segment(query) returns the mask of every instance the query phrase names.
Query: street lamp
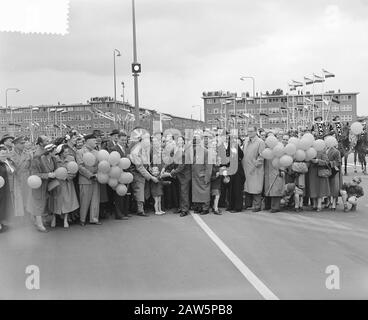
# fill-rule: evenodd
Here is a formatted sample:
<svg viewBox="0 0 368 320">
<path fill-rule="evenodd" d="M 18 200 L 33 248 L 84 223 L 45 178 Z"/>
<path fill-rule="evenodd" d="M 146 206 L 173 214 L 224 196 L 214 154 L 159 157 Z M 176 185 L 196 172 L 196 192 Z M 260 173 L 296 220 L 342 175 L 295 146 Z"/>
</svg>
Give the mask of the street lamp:
<svg viewBox="0 0 368 320">
<path fill-rule="evenodd" d="M 138 63 L 137 58 L 136 34 L 135 12 L 135 2 L 136 1 L 132 0 L 132 14 L 133 36 L 133 60 L 132 69 L 134 80 L 134 86 L 135 106 L 134 110 L 135 120 L 135 126 L 139 126 L 140 119 L 139 114 L 139 106 L 138 85 L 138 78 L 139 74 L 141 71 L 141 65 Z"/>
<path fill-rule="evenodd" d="M 123 105 L 125 102 L 125 83 L 123 82 L 121 82 L 122 87 L 123 91 L 122 97 L 123 99 Z"/>
<path fill-rule="evenodd" d="M 116 96 L 116 63 L 115 59 L 117 55 L 119 57 L 121 56 L 121 52 L 117 49 L 114 49 L 113 52 L 113 58 L 114 76 L 114 113 L 114 122 L 116 127 L 117 113 Z"/>
<path fill-rule="evenodd" d="M 245 81 L 245 79 L 251 79 L 253 84 L 253 96 L 255 99 L 255 78 L 251 76 L 243 76 L 239 79 L 242 81 Z"/>
<path fill-rule="evenodd" d="M 5 91 L 5 107 L 7 111 L 8 107 L 8 101 L 7 94 L 8 96 L 8 91 L 13 91 L 18 92 L 21 90 L 17 88 L 7 88 Z M 10 108 L 10 119 L 12 123 L 13 121 L 12 108 Z"/>
</svg>

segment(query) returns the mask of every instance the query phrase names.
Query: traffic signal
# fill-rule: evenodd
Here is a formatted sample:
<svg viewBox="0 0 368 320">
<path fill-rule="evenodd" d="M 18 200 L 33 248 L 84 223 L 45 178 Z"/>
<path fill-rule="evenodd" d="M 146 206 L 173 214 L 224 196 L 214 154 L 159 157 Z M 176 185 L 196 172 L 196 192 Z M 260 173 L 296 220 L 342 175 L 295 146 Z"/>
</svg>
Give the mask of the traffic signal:
<svg viewBox="0 0 368 320">
<path fill-rule="evenodd" d="M 132 72 L 135 73 L 141 73 L 141 64 L 139 63 L 132 63 Z"/>
</svg>

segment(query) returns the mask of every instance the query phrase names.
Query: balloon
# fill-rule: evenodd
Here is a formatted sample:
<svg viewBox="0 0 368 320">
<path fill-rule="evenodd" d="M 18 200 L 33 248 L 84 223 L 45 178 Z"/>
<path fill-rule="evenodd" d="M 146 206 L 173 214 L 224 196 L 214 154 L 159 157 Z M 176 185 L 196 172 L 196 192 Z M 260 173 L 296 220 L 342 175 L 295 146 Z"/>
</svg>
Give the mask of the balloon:
<svg viewBox="0 0 368 320">
<path fill-rule="evenodd" d="M 267 146 L 268 147 L 272 149 L 277 145 L 279 141 L 278 140 L 275 136 L 271 135 L 270 136 L 266 138 L 265 142 Z"/>
<path fill-rule="evenodd" d="M 292 156 L 294 155 L 297 149 L 296 145 L 292 143 L 289 142 L 285 147 L 284 150 L 287 155 Z"/>
<path fill-rule="evenodd" d="M 322 151 L 324 150 L 326 145 L 325 146 L 325 142 L 321 139 L 317 139 L 319 140 L 315 140 L 313 144 L 313 148 L 318 152 L 318 151 Z"/>
<path fill-rule="evenodd" d="M 98 172 L 97 175 L 97 180 L 100 184 L 104 184 L 108 183 L 109 179 L 109 175 L 101 172 Z"/>
<path fill-rule="evenodd" d="M 69 162 L 68 162 L 66 167 L 67 167 L 68 172 L 72 174 L 76 174 L 77 173 L 79 168 L 77 163 L 75 161 L 71 161 Z"/>
<path fill-rule="evenodd" d="M 96 158 L 92 153 L 88 152 L 84 154 L 83 155 L 83 162 L 88 166 L 94 166 L 96 162 Z"/>
<path fill-rule="evenodd" d="M 42 182 L 41 178 L 35 175 L 30 175 L 32 176 L 28 177 L 27 182 L 28 186 L 33 189 L 37 189 L 41 187 L 42 183 Z"/>
<path fill-rule="evenodd" d="M 64 167 L 60 167 L 56 169 L 54 173 L 55 173 L 55 177 L 60 180 L 66 180 L 66 179 L 68 175 L 67 169 Z"/>
<path fill-rule="evenodd" d="M 348 198 L 348 202 L 353 205 L 356 205 L 357 203 L 357 197 L 356 196 L 352 196 Z"/>
<path fill-rule="evenodd" d="M 313 145 L 314 139 L 313 141 L 303 138 L 302 138 L 299 143 L 298 149 L 306 151 L 307 150 Z"/>
<path fill-rule="evenodd" d="M 133 180 L 133 175 L 129 172 L 122 172 L 119 178 L 119 183 L 124 184 L 130 184 Z"/>
<path fill-rule="evenodd" d="M 298 148 L 299 143 L 299 139 L 295 137 L 291 137 L 288 142 L 292 144 L 295 144 Z"/>
<path fill-rule="evenodd" d="M 297 150 L 295 154 L 295 160 L 299 162 L 304 161 L 306 157 L 306 154 L 304 150 Z"/>
<path fill-rule="evenodd" d="M 325 139 L 325 143 L 328 148 L 335 147 L 337 147 L 338 143 L 337 139 L 335 137 L 331 136 L 327 136 Z"/>
<path fill-rule="evenodd" d="M 122 170 L 117 166 L 112 166 L 109 175 L 110 177 L 115 179 L 119 179 L 122 173 Z"/>
<path fill-rule="evenodd" d="M 112 151 L 114 152 L 111 152 L 108 159 L 110 164 L 113 166 L 117 166 L 119 164 L 120 158 L 121 158 L 119 153 L 116 151 Z"/>
<path fill-rule="evenodd" d="M 267 148 L 263 150 L 262 154 L 261 154 L 263 158 L 269 160 L 273 158 L 273 153 L 271 149 L 269 148 Z"/>
<path fill-rule="evenodd" d="M 98 167 L 98 171 L 103 173 L 107 174 L 109 173 L 111 168 L 110 164 L 107 160 L 103 160 L 99 162 Z"/>
<path fill-rule="evenodd" d="M 118 185 L 119 184 L 118 179 L 113 178 L 109 178 L 108 183 L 108 185 L 112 188 L 116 188 Z"/>
<path fill-rule="evenodd" d="M 305 140 L 310 142 L 310 145 L 312 145 L 312 144 L 315 139 L 313 135 L 314 134 L 309 133 L 305 133 L 302 138 L 302 139 L 306 139 Z"/>
<path fill-rule="evenodd" d="M 5 181 L 3 177 L 0 176 L 0 188 L 1 188 L 5 185 Z"/>
<path fill-rule="evenodd" d="M 129 168 L 131 164 L 131 162 L 129 158 L 121 158 L 119 161 L 119 167 L 123 170 L 125 170 Z"/>
<path fill-rule="evenodd" d="M 282 143 L 278 143 L 273 149 L 272 151 L 273 155 L 277 157 L 281 157 L 284 153 L 284 147 Z"/>
<path fill-rule="evenodd" d="M 306 151 L 306 160 L 309 161 L 315 158 L 316 158 L 317 154 L 317 151 L 312 147 L 310 148 Z"/>
<path fill-rule="evenodd" d="M 100 150 L 99 152 L 98 150 L 97 157 L 98 161 L 104 161 L 102 160 L 108 161 L 109 159 L 109 155 L 108 151 L 104 150 Z"/>
<path fill-rule="evenodd" d="M 279 162 L 280 166 L 285 167 L 285 168 L 291 166 L 293 162 L 293 158 L 289 155 L 284 155 L 280 158 Z"/>
<path fill-rule="evenodd" d="M 359 122 L 354 122 L 351 126 L 351 131 L 356 135 L 358 135 L 362 133 L 363 131 L 363 125 Z"/>
<path fill-rule="evenodd" d="M 122 196 L 126 195 L 127 191 L 127 187 L 123 184 L 119 184 L 116 188 L 116 193 L 120 196 Z"/>
<path fill-rule="evenodd" d="M 230 177 L 228 176 L 224 176 L 223 181 L 223 183 L 228 184 L 230 181 Z"/>
<path fill-rule="evenodd" d="M 273 167 L 278 169 L 280 166 L 279 158 L 274 158 L 272 161 L 272 165 Z"/>
</svg>

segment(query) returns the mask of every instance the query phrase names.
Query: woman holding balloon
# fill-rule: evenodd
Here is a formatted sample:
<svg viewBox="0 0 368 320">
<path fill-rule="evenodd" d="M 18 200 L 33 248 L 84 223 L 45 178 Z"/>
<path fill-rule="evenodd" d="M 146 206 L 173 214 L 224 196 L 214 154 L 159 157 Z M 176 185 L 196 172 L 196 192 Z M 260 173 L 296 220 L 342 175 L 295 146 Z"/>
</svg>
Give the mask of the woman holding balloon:
<svg viewBox="0 0 368 320">
<path fill-rule="evenodd" d="M 330 172 L 329 161 L 328 157 L 326 153 L 326 145 L 324 141 L 320 139 L 313 142 L 313 146 L 317 153 L 316 157 L 310 160 L 311 164 L 309 168 L 308 176 L 309 184 L 309 196 L 312 200 L 313 210 L 320 212 L 322 209 L 322 199 L 331 195 L 330 191 L 329 178 L 331 174 Z"/>
<path fill-rule="evenodd" d="M 49 204 L 50 211 L 53 215 L 51 224 L 51 228 L 56 226 L 56 217 L 59 216 L 63 218 L 64 229 L 69 227 L 68 216 L 70 214 L 79 208 L 79 204 L 73 180 L 78 172 L 78 167 L 74 157 L 68 154 L 69 145 L 65 144 L 63 145 L 59 145 L 56 150 L 57 163 L 58 167 L 55 171 L 55 176 L 56 180 L 54 180 L 58 186 L 51 192 Z"/>
</svg>

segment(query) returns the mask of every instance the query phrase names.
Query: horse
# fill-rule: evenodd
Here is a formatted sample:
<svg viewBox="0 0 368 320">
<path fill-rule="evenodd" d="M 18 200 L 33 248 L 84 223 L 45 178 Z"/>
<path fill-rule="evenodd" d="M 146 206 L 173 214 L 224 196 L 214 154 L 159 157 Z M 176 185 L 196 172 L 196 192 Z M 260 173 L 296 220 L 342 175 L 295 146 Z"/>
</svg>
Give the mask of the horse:
<svg viewBox="0 0 368 320">
<path fill-rule="evenodd" d="M 356 138 L 356 144 L 354 148 L 354 171 L 356 174 L 357 170 L 356 167 L 356 163 L 357 157 L 360 164 L 361 164 L 362 172 L 365 176 L 367 174 L 366 167 L 367 167 L 366 158 L 367 151 L 368 145 L 368 136 L 367 132 L 363 132 L 363 133 L 357 136 L 355 136 Z"/>
<path fill-rule="evenodd" d="M 342 129 L 342 133 L 338 140 L 338 149 L 340 153 L 341 157 L 341 159 L 344 159 L 344 175 L 347 175 L 347 164 L 349 153 L 350 155 L 353 151 L 355 154 L 355 149 L 357 141 L 357 136 L 351 133 L 350 130 L 349 126 L 345 125 Z"/>
</svg>

